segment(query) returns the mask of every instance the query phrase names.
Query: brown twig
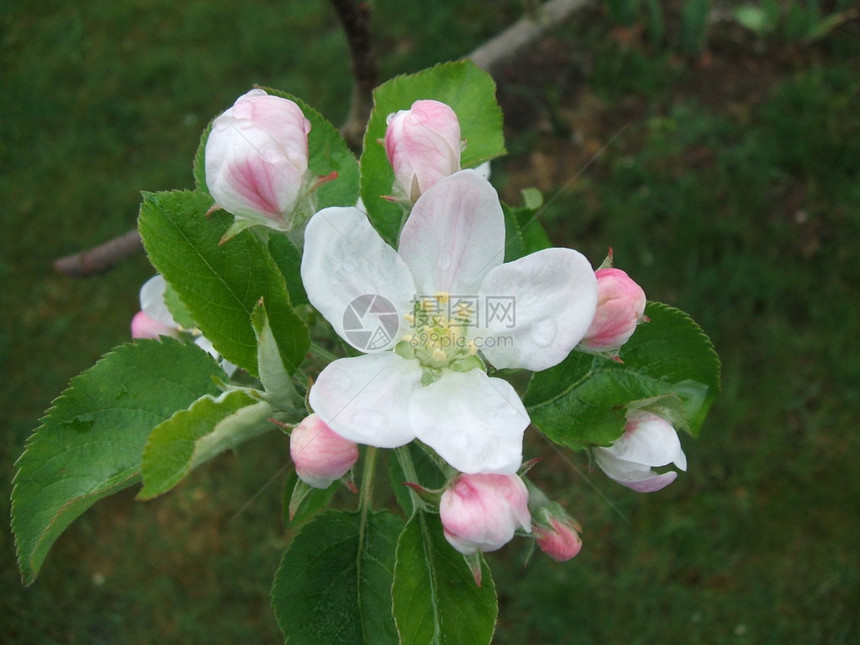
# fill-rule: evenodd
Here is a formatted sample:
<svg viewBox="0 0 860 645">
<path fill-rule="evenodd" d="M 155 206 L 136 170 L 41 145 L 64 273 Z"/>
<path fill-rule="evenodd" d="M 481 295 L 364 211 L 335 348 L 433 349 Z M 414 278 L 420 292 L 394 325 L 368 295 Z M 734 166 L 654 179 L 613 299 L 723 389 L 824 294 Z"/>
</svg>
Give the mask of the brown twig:
<svg viewBox="0 0 860 645">
<path fill-rule="evenodd" d="M 133 229 L 123 235 L 81 252 L 58 259 L 53 264 L 55 270 L 64 275 L 71 277 L 85 277 L 101 273 L 111 268 L 126 258 L 139 253 L 143 249 L 140 236 L 137 230 Z"/>
<path fill-rule="evenodd" d="M 529 12 L 510 27 L 476 49 L 466 57 L 482 69 L 493 75 L 498 73 L 503 64 L 525 47 L 531 44 L 551 28 L 555 27 L 565 21 L 577 10 L 588 4 L 589 0 L 551 0 L 536 7 L 529 3 Z"/>
<path fill-rule="evenodd" d="M 376 59 L 372 51 L 370 28 L 370 10 L 366 3 L 353 0 L 331 0 L 347 37 L 351 58 L 351 69 L 355 81 L 353 88 L 349 115 L 341 128 L 341 132 L 347 142 L 354 151 L 360 152 L 365 127 L 372 109 L 372 91 L 378 80 L 378 69 Z"/>
</svg>

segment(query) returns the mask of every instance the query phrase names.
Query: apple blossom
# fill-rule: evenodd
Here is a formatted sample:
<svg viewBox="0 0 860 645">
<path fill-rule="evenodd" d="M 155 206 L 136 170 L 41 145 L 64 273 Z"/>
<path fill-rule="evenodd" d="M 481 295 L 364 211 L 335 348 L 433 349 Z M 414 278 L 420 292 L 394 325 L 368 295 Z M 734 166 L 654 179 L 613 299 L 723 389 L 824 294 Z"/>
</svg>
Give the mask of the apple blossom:
<svg viewBox="0 0 860 645">
<path fill-rule="evenodd" d="M 260 89 L 254 89 L 238 98 L 234 105 L 214 120 L 205 148 L 205 169 L 207 186 L 217 205 L 238 218 L 284 231 L 295 228 L 294 213 L 303 191 L 308 167 L 308 136 L 311 126 L 297 104 L 287 99 L 270 95 Z"/>
<path fill-rule="evenodd" d="M 485 474 L 462 474 L 457 477 L 442 495 L 439 508 L 440 517 L 446 539 L 456 550 L 465 555 L 477 552 L 496 551 L 512 539 L 517 529 L 530 531 L 531 521 L 528 506 L 528 492 L 524 483 L 517 475 Z"/>
<path fill-rule="evenodd" d="M 645 293 L 639 285 L 630 278 L 626 272 L 613 268 L 603 268 L 596 271 L 598 294 L 598 303 L 594 318 L 580 345 L 584 350 L 594 352 L 612 352 L 620 348 L 633 334 L 639 321 L 643 318 L 646 301 Z"/>
<path fill-rule="evenodd" d="M 424 192 L 441 179 L 460 170 L 460 155 L 461 149 L 459 121 L 455 112 L 446 104 L 433 100 L 419 100 L 414 102 L 410 110 L 402 110 L 388 116 L 384 142 L 387 156 L 395 175 L 396 192 L 412 203 Z"/>
<path fill-rule="evenodd" d="M 298 477 L 307 484 L 315 488 L 326 488 L 334 481 L 345 475 L 357 461 L 359 455 L 357 445 L 341 437 L 334 432 L 315 414 L 311 414 L 292 430 L 290 436 L 290 454 L 295 466 Z"/>
<path fill-rule="evenodd" d="M 362 212 L 354 208 L 331 207 L 316 213 L 307 226 L 301 274 L 310 301 L 346 341 L 366 354 L 333 361 L 320 373 L 308 396 L 315 411 L 335 432 L 352 441 L 384 448 L 399 447 L 418 437 L 457 470 L 467 473 L 515 473 L 522 462 L 522 436 L 530 420 L 515 389 L 506 381 L 487 375 L 484 359 L 498 368 L 546 369 L 561 362 L 578 343 L 591 322 L 597 298 L 594 273 L 588 261 L 576 251 L 559 248 L 545 249 L 504 265 L 505 229 L 503 212 L 494 188 L 473 170 L 464 170 L 441 180 L 419 197 L 402 231 L 398 252 L 385 243 Z M 507 317 L 484 305 L 507 303 Z M 358 325 L 368 326 L 360 335 L 356 330 Z"/>
<path fill-rule="evenodd" d="M 659 490 L 673 482 L 677 476 L 677 472 L 671 471 L 660 474 L 651 469 L 672 463 L 680 469 L 686 471 L 687 461 L 677 433 L 670 423 L 658 415 L 642 410 L 628 412 L 624 434 L 609 447 L 594 447 L 593 452 L 596 463 L 611 479 L 638 492 L 651 492 Z"/>
</svg>

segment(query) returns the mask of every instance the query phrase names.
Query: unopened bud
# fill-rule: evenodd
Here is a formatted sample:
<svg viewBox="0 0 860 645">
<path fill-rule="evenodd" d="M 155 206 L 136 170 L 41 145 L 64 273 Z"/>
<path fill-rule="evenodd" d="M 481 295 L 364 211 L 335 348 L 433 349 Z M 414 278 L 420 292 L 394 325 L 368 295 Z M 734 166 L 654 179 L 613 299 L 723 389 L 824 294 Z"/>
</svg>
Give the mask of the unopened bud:
<svg viewBox="0 0 860 645">
<path fill-rule="evenodd" d="M 205 169 L 207 186 L 217 205 L 237 217 L 284 231 L 293 229 L 292 215 L 302 194 L 307 172 L 308 156 L 308 136 L 311 126 L 297 104 L 285 98 L 269 95 L 263 90 L 255 89 L 238 98 L 234 105 L 215 119 L 205 148 Z"/>
<path fill-rule="evenodd" d="M 315 414 L 311 414 L 292 430 L 290 437 L 290 452 L 298 477 L 310 486 L 317 488 L 326 488 L 334 481 L 341 478 L 352 468 L 359 456 L 357 444 L 343 438 L 332 430 Z"/>
<path fill-rule="evenodd" d="M 528 506 L 528 492 L 522 480 L 517 475 L 485 474 L 462 474 L 455 479 L 442 496 L 439 509 L 446 539 L 456 550 L 465 555 L 477 552 L 495 551 L 511 540 L 519 527 L 530 532 L 531 522 Z"/>
<path fill-rule="evenodd" d="M 628 413 L 624 434 L 609 447 L 594 447 L 593 452 L 596 463 L 610 478 L 621 484 L 638 492 L 651 492 L 659 490 L 673 482 L 678 475 L 674 470 L 660 474 L 651 469 L 672 464 L 682 470 L 687 470 L 687 461 L 677 433 L 670 423 L 661 417 L 643 410 L 633 410 Z"/>
<path fill-rule="evenodd" d="M 596 271 L 598 294 L 598 304 L 591 325 L 581 343 L 581 347 L 587 351 L 596 352 L 612 352 L 621 347 L 633 334 L 639 321 L 643 318 L 646 301 L 646 297 L 642 288 L 623 271 L 615 268 L 604 268 Z"/>
<path fill-rule="evenodd" d="M 384 143 L 388 159 L 394 171 L 396 195 L 412 203 L 424 192 L 441 179 L 460 170 L 460 128 L 457 115 L 448 105 L 434 100 L 421 100 L 414 102 L 410 110 L 405 110 L 389 115 Z"/>
</svg>

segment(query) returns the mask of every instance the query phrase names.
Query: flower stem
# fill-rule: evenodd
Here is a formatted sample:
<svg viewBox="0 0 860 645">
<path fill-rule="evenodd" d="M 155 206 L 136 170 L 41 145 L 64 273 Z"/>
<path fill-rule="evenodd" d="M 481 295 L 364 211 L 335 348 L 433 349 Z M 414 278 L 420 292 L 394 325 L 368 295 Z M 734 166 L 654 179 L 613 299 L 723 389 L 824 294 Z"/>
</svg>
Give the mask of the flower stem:
<svg viewBox="0 0 860 645">
<path fill-rule="evenodd" d="M 377 453 L 377 448 L 370 446 L 366 448 L 361 482 L 359 502 L 359 510 L 364 514 L 371 510 L 372 499 L 373 495 L 373 483 L 375 472 Z"/>
<path fill-rule="evenodd" d="M 415 468 L 407 446 L 395 448 L 395 454 L 402 470 L 407 481 L 412 483 L 419 484 L 417 472 Z M 415 490 L 409 488 L 410 498 L 416 510 L 427 510 L 427 506 L 423 499 L 419 496 Z"/>
</svg>

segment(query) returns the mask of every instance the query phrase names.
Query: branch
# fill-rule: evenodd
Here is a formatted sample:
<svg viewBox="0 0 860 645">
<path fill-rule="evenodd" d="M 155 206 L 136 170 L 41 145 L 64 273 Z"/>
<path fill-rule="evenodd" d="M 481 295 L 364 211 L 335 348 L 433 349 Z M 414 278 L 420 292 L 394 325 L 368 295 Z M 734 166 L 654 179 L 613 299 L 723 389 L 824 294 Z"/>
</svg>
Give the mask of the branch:
<svg viewBox="0 0 860 645">
<path fill-rule="evenodd" d="M 340 131 L 353 151 L 360 151 L 364 132 L 372 107 L 372 91 L 378 80 L 377 62 L 372 50 L 370 28 L 370 11 L 368 5 L 364 2 L 357 3 L 353 0 L 331 0 L 347 37 L 351 59 L 351 68 L 355 82 L 353 86 L 349 116 Z"/>
<path fill-rule="evenodd" d="M 482 69 L 493 75 L 497 74 L 504 63 L 514 56 L 525 47 L 531 44 L 551 28 L 557 26 L 567 19 L 577 10 L 588 4 L 588 0 L 551 0 L 543 4 L 528 2 L 530 11 L 510 27 L 486 43 L 476 49 L 466 57 Z"/>
<path fill-rule="evenodd" d="M 58 259 L 53 264 L 55 270 L 64 275 L 71 277 L 85 277 L 106 271 L 126 258 L 138 253 L 143 250 L 140 236 L 137 230 L 133 229 L 121 236 L 79 253 Z"/>
</svg>

